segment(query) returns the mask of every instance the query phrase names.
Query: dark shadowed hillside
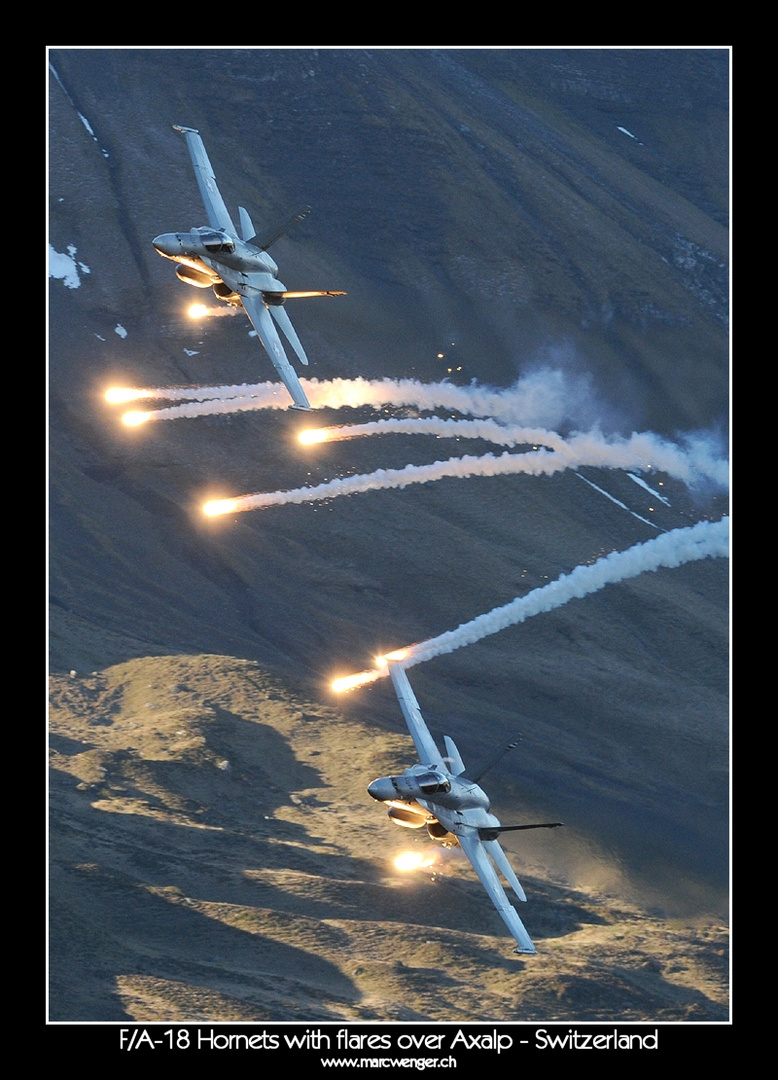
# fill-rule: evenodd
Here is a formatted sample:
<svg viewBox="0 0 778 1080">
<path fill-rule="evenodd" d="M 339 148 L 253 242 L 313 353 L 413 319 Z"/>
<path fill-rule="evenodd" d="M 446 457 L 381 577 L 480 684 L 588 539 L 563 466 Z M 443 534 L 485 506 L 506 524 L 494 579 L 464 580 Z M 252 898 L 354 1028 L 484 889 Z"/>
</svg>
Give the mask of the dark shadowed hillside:
<svg viewBox="0 0 778 1080">
<path fill-rule="evenodd" d="M 534 387 L 532 422 L 565 434 L 591 429 L 604 439 L 649 431 L 682 448 L 693 432 L 726 458 L 728 403 L 728 50 L 77 49 L 50 50 L 49 148 L 51 277 L 49 295 L 51 790 L 50 1016 L 56 1020 L 725 1020 L 727 1015 L 728 771 L 728 560 L 707 558 L 617 583 L 413 669 L 412 682 L 434 735 L 449 733 L 472 759 L 521 730 L 523 743 L 489 775 L 495 810 L 506 822 L 536 814 L 567 822 L 551 835 L 511 834 L 505 845 L 529 896 L 521 914 L 539 949 L 528 961 L 513 956 L 499 919 L 459 851 L 444 852 L 433 874 L 400 878 L 389 860 L 409 839 L 364 792 L 374 776 L 412 763 L 412 747 L 387 681 L 339 698 L 329 690 L 333 675 L 371 666 L 374 654 L 435 636 L 616 550 L 728 513 L 726 489 L 655 472 L 641 487 L 627 469 L 571 468 L 547 475 L 454 478 L 207 520 L 199 508 L 208 497 L 286 490 L 461 455 L 503 452 L 484 440 L 398 434 L 302 448 L 295 437 L 311 417 L 268 407 L 125 427 L 103 396 L 109 385 L 155 388 L 275 383 L 275 373 L 243 315 L 191 322 L 185 308 L 197 295 L 150 246 L 155 235 L 206 222 L 179 123 L 199 129 L 231 213 L 241 204 L 264 226 L 309 203 L 313 213 L 272 248 L 288 289 L 345 289 L 347 297 L 287 303 L 317 381 L 399 379 L 466 387 Z M 419 416 L 420 406 L 317 408 L 316 426 Z"/>
</svg>

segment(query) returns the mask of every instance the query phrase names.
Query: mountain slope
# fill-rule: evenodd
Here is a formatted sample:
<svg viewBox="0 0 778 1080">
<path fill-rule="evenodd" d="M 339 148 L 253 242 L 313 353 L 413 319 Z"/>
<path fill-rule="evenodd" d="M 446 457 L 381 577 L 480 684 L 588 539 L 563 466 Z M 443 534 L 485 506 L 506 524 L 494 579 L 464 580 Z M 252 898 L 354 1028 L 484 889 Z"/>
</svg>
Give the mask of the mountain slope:
<svg viewBox="0 0 778 1080">
<path fill-rule="evenodd" d="M 392 696 L 382 684 L 338 700 L 328 690 L 333 675 L 371 665 L 374 653 L 434 636 L 611 552 L 727 511 L 727 493 L 663 477 L 663 501 L 621 471 L 587 468 L 549 475 L 455 479 L 207 520 L 199 509 L 208 497 L 285 489 L 496 448 L 486 442 L 397 435 L 302 448 L 295 437 L 307 419 L 272 408 L 124 428 L 102 397 L 107 386 L 235 385 L 273 380 L 273 370 L 241 315 L 191 323 L 184 309 L 195 298 L 150 246 L 155 234 L 204 222 L 186 147 L 173 122 L 200 128 L 229 209 L 245 204 L 259 228 L 310 202 L 315 212 L 272 249 L 288 288 L 345 288 L 347 297 L 288 304 L 317 378 L 534 385 L 536 420 L 565 433 L 598 425 L 604 435 L 650 429 L 670 440 L 693 429 L 725 434 L 728 409 L 727 261 L 728 57 L 726 50 L 51 50 L 50 54 L 50 241 L 55 254 L 50 285 L 50 635 L 53 702 L 52 855 L 52 1015 L 62 1018 L 279 1016 L 290 1001 L 302 1018 L 399 1017 L 409 977 L 391 956 L 393 936 L 405 923 L 429 992 L 407 1007 L 420 1017 L 454 1018 L 459 975 L 422 950 L 432 927 L 514 985 L 500 930 L 483 946 L 484 895 L 466 873 L 438 884 L 387 885 L 383 851 L 399 838 L 363 791 L 390 752 L 407 765 L 407 738 Z M 526 920 L 543 941 L 543 967 L 525 977 L 531 1016 L 721 1016 L 720 931 L 677 931 L 673 917 L 721 926 L 727 904 L 728 564 L 720 558 L 661 571 L 607 589 L 415 669 L 412 680 L 433 732 L 449 732 L 474 758 L 521 729 L 524 743 L 494 774 L 502 816 L 537 812 L 567 821 L 565 839 L 510 849 L 540 917 Z M 226 798 L 217 732 L 231 748 L 252 732 L 236 827 L 202 809 Z M 214 887 L 213 843 L 239 880 L 272 848 L 285 854 L 257 904 L 251 890 Z M 296 986 L 268 998 L 235 955 L 248 932 L 267 968 L 289 969 Z M 164 708 L 132 713 L 137 729 L 109 720 L 135 680 L 153 684 L 162 671 Z M 599 934 L 612 935 L 595 1002 L 573 975 Z M 116 901 L 141 922 L 135 938 L 111 915 L 102 951 L 112 959 L 86 978 L 96 952 L 89 933 Z M 418 406 L 361 407 L 317 410 L 316 424 L 416 415 Z M 689 957 L 684 973 L 657 975 L 650 958 L 662 934 Z M 168 689 L 197 676 L 192 741 L 175 743 L 184 695 Z M 253 835 L 264 810 L 253 794 L 268 781 L 277 788 L 269 808 L 290 836 Z M 280 733 L 256 712 L 266 678 L 277 689 Z M 483 998 L 483 1018 L 508 1017 L 509 983 Z M 371 941 L 359 978 L 338 957 L 360 937 Z M 290 798 L 313 789 L 331 805 L 344 843 L 317 802 L 303 812 Z M 642 962 L 652 972 L 648 997 L 626 994 Z M 195 953 L 178 955 L 179 919 L 197 931 Z M 326 762 L 318 779 L 298 773 L 312 745 Z M 173 837 L 187 836 L 187 859 L 169 873 Z M 637 930 L 628 961 L 616 941 L 620 923 Z M 159 852 L 147 867 L 136 861 L 150 833 Z M 84 850 L 97 829 L 99 855 Z M 332 1001 L 316 997 L 332 979 Z"/>
</svg>

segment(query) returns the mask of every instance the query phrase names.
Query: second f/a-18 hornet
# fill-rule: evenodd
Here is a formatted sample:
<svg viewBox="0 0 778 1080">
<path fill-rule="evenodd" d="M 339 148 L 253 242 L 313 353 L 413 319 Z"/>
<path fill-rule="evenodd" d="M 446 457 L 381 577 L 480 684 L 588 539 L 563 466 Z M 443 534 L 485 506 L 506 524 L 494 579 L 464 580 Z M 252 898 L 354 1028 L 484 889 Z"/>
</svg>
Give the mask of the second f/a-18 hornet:
<svg viewBox="0 0 778 1080">
<path fill-rule="evenodd" d="M 536 949 L 497 875 L 495 867 L 500 871 L 520 901 L 526 901 L 526 896 L 497 838 L 504 831 L 559 827 L 563 822 L 553 822 L 503 827 L 497 818 L 489 812 L 489 799 L 476 782 L 495 761 L 491 761 L 472 775 L 467 772 L 455 743 L 448 735 L 444 737 L 446 755 L 441 754 L 426 725 L 405 671 L 399 662 L 390 662 L 389 671 L 400 706 L 421 762 L 405 770 L 403 774 L 375 779 L 367 788 L 371 797 L 389 806 L 389 815 L 397 824 L 412 828 L 426 828 L 432 838 L 448 844 L 458 843 L 470 861 L 494 905 L 517 943 L 515 952 L 534 954 Z"/>
<path fill-rule="evenodd" d="M 182 281 L 199 288 L 212 287 L 217 298 L 231 305 L 243 308 L 293 400 L 293 408 L 307 410 L 311 407 L 295 371 L 287 357 L 270 313 L 284 332 L 301 363 L 308 365 L 308 359 L 283 305 L 287 298 L 345 295 L 340 292 L 319 291 L 289 292 L 277 276 L 279 268 L 266 249 L 310 211 L 305 207 L 275 227 L 258 235 L 245 208 L 239 206 L 240 236 L 237 231 L 217 186 L 214 174 L 201 137 L 195 129 L 173 125 L 185 135 L 209 225 L 185 232 L 161 234 L 152 241 L 158 253 L 178 263 L 176 274 Z"/>
</svg>

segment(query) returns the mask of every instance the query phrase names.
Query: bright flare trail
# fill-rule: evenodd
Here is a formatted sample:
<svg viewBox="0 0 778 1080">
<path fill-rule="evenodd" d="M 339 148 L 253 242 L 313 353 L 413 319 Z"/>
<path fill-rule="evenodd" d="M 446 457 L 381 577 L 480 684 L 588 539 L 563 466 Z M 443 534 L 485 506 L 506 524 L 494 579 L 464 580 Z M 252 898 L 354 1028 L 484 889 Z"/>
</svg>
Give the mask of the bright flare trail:
<svg viewBox="0 0 778 1080">
<path fill-rule="evenodd" d="M 487 417 L 504 423 L 556 427 L 571 419 L 580 427 L 582 402 L 589 402 L 590 394 L 587 379 L 572 379 L 557 370 L 545 369 L 524 376 L 511 387 L 502 389 L 476 385 L 459 386 L 446 382 L 426 384 L 413 379 L 338 379 L 327 381 L 300 379 L 312 407 L 333 409 L 369 407 L 378 410 L 386 406 L 409 407 L 430 411 L 441 409 L 465 415 Z M 197 407 L 185 406 L 153 411 L 153 419 L 160 420 L 256 409 L 287 409 L 287 401 L 278 383 L 260 383 L 237 386 L 148 388 L 136 391 L 139 396 L 172 401 L 197 401 Z"/>
<path fill-rule="evenodd" d="M 574 599 L 580 599 L 603 588 L 660 568 L 674 568 L 703 558 L 727 557 L 729 553 L 729 518 L 723 518 L 716 522 L 704 521 L 690 527 L 676 529 L 620 552 L 613 552 L 591 564 L 578 566 L 571 572 L 546 585 L 436 637 L 407 647 L 403 665 L 407 668 L 474 643 L 485 637 L 520 623 L 535 615 L 551 611 Z M 335 680 L 332 685 L 333 691 L 342 692 L 387 676 L 388 671 L 385 663 L 372 670 Z M 398 654 L 387 654 L 391 660 Z"/>
<path fill-rule="evenodd" d="M 300 442 L 304 445 L 312 445 L 332 440 L 337 437 L 331 435 L 331 431 L 341 429 L 312 429 L 302 432 L 298 437 Z M 351 436 L 345 435 L 341 438 L 348 438 Z"/>
<path fill-rule="evenodd" d="M 558 467 L 575 467 L 575 454 L 580 455 L 576 464 L 638 469 L 650 466 L 691 484 L 706 478 L 723 487 L 728 486 L 729 466 L 705 436 L 687 436 L 676 445 L 648 432 L 623 438 L 605 437 L 595 425 L 584 434 L 581 427 L 580 403 L 589 401 L 586 379 L 573 382 L 561 373 L 548 369 L 523 376 L 514 386 L 504 389 L 443 383 L 426 384 L 413 380 L 301 380 L 312 406 L 325 408 L 401 406 L 427 410 L 444 409 L 487 419 L 471 421 L 444 420 L 438 417 L 381 420 L 366 424 L 317 429 L 300 437 L 305 444 L 386 433 L 428 434 L 485 439 L 499 445 L 513 446 L 522 443 L 547 448 L 571 459 Z M 146 412 L 145 419 L 154 421 L 262 409 L 287 409 L 286 397 L 278 383 L 259 383 L 216 387 L 112 388 L 105 397 L 112 403 L 144 398 L 184 403 Z M 361 479 L 361 491 L 440 478 L 415 471 L 440 467 L 444 462 L 431 466 L 408 466 L 407 470 L 383 470 Z M 286 499 L 297 502 L 353 493 L 355 478 L 349 478 L 347 487 L 339 489 L 335 480 L 331 490 L 299 489 L 291 495 L 308 490 L 320 493 Z M 489 469 L 486 456 L 483 466 L 471 471 L 444 471 L 440 475 L 492 475 L 513 471 L 533 471 L 506 463 Z M 272 496 L 242 496 L 240 510 L 279 504 L 281 492 Z M 549 429 L 573 418 L 579 430 L 566 439 Z M 551 460 L 546 462 L 542 472 L 556 471 Z M 253 505 L 244 505 L 245 499 L 266 499 Z M 626 454 L 620 462 L 614 457 L 619 448 Z"/>
<path fill-rule="evenodd" d="M 225 499 L 223 500 L 213 500 L 207 503 L 203 507 L 203 513 L 207 516 L 218 516 L 233 513 L 237 511 L 236 501 L 231 499 Z"/>
<path fill-rule="evenodd" d="M 135 411 L 129 411 L 122 416 L 122 422 L 128 427 L 139 426 L 147 422 L 150 414 L 147 412 L 137 410 Z"/>
<path fill-rule="evenodd" d="M 397 469 L 381 469 L 369 474 L 344 477 L 313 486 L 274 492 L 237 496 L 232 499 L 230 512 L 242 512 L 289 504 L 297 504 L 384 489 L 397 488 L 454 477 L 493 476 L 517 474 L 550 475 L 566 469 L 584 466 L 638 470 L 657 469 L 689 484 L 708 479 L 725 488 L 728 481 L 728 464 L 714 457 L 703 444 L 684 449 L 650 434 L 634 434 L 628 439 L 605 439 L 599 432 L 573 435 L 568 441 L 546 432 L 546 438 L 558 447 L 554 450 L 539 449 L 528 453 L 474 456 L 470 455 L 435 462 L 429 465 L 410 465 Z"/>
<path fill-rule="evenodd" d="M 194 320 L 200 320 L 206 318 L 218 317 L 236 314 L 237 309 L 235 307 L 222 305 L 210 307 L 201 303 L 195 303 L 189 307 L 187 313 L 190 318 Z"/>
<path fill-rule="evenodd" d="M 305 445 L 341 441 L 375 435 L 396 434 L 431 435 L 441 438 L 457 438 L 480 439 L 499 445 L 513 446 L 521 444 L 542 445 L 552 449 L 564 447 L 565 441 L 557 434 L 546 429 L 511 425 L 505 426 L 495 421 L 486 419 L 471 421 L 430 417 L 415 419 L 385 419 L 360 424 L 336 426 L 303 431 L 298 437 L 300 442 Z"/>
<path fill-rule="evenodd" d="M 429 854 L 425 855 L 414 852 L 406 852 L 397 856 L 394 861 L 395 868 L 401 871 L 407 871 L 430 867 L 435 861 L 434 856 Z"/>
<path fill-rule="evenodd" d="M 403 406 L 429 410 L 444 409 L 485 419 L 466 421 L 436 417 L 381 420 L 365 424 L 315 429 L 301 433 L 301 442 L 308 444 L 393 433 L 479 438 L 501 445 L 533 445 L 531 453 L 471 456 L 342 478 L 315 486 L 209 501 L 202 510 L 211 517 L 290 503 L 302 503 L 373 490 L 404 487 L 449 477 L 492 476 L 520 473 L 539 475 L 582 466 L 663 472 L 690 485 L 706 481 L 727 489 L 730 469 L 706 437 L 688 436 L 676 445 L 651 433 L 608 438 L 596 427 L 564 438 L 546 427 L 577 414 L 577 403 L 588 398 L 585 380 L 573 387 L 562 373 L 547 370 L 526 376 L 508 390 L 446 384 L 422 384 L 415 380 L 308 380 L 303 383 L 312 405 L 323 408 Z M 535 615 L 641 573 L 704 558 L 726 556 L 729 548 L 729 521 L 724 519 L 666 533 L 654 539 L 579 567 L 553 582 L 442 635 L 388 655 L 411 666 L 476 641 Z M 185 402 L 174 407 L 125 414 L 126 423 L 267 408 L 288 407 L 277 383 L 263 383 L 243 386 L 150 388 L 113 388 L 106 393 L 108 403 L 121 403 L 141 398 Z M 341 693 L 387 675 L 386 657 L 377 659 L 375 669 L 336 679 L 332 688 Z"/>
<path fill-rule="evenodd" d="M 410 654 L 410 649 L 403 648 L 375 658 L 376 670 L 335 679 L 332 684 L 332 689 L 339 693 L 353 689 L 384 675 L 388 674 L 388 662 L 404 660 Z"/>
<path fill-rule="evenodd" d="M 263 408 L 286 408 L 282 390 L 277 384 L 266 383 L 262 384 L 246 384 L 238 386 L 145 388 L 114 387 L 106 392 L 105 399 L 111 405 L 140 399 L 185 402 L 186 404 L 147 411 L 145 415 L 148 420 L 166 420 L 227 412 L 247 411 Z"/>
<path fill-rule="evenodd" d="M 144 398 L 154 398 L 155 394 L 151 390 L 116 387 L 111 387 L 105 394 L 105 400 L 110 404 L 121 404 Z"/>
</svg>

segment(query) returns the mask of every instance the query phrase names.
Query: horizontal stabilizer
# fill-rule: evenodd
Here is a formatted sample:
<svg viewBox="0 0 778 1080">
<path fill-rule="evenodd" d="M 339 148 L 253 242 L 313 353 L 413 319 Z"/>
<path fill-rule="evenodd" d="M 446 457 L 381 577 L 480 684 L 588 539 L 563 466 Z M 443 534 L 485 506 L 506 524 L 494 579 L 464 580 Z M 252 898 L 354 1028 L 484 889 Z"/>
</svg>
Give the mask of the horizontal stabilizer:
<svg viewBox="0 0 778 1080">
<path fill-rule="evenodd" d="M 467 778 L 477 783 L 490 769 L 499 762 L 506 753 L 518 746 L 521 739 L 521 735 L 516 734 L 510 742 L 503 746 L 483 760 L 474 768 L 467 771 Z"/>
<path fill-rule="evenodd" d="M 517 952 L 534 954 L 536 949 L 515 909 L 511 904 L 498 878 L 489 856 L 491 854 L 503 874 L 508 861 L 497 844 L 491 849 L 474 835 L 459 835 L 458 837 L 460 844 L 489 895 L 495 907 L 516 941 L 518 946 Z M 520 898 L 525 899 L 520 886 L 511 869 L 512 878 L 507 878 Z M 499 850 L 499 856 L 493 849 Z"/>
<path fill-rule="evenodd" d="M 552 822 L 548 823 L 537 823 L 520 825 L 478 828 L 478 833 L 480 838 L 485 841 L 495 840 L 499 834 L 508 831 L 518 831 L 545 828 L 554 828 L 563 826 L 564 822 Z"/>
<path fill-rule="evenodd" d="M 332 297 L 339 296 L 344 296 L 348 294 L 342 291 L 320 290 L 315 291 L 287 291 L 282 294 L 285 299 L 307 298 L 311 297 L 328 296 Z"/>
<path fill-rule="evenodd" d="M 484 847 L 497 867 L 511 886 L 520 901 L 526 902 L 526 895 L 515 873 L 508 860 L 506 855 L 496 840 L 485 840 Z"/>
<path fill-rule="evenodd" d="M 261 249 L 265 250 L 300 221 L 304 219 L 311 211 L 311 207 L 304 206 L 277 225 L 253 236 L 250 242 Z"/>
<path fill-rule="evenodd" d="M 303 347 L 287 313 L 284 308 L 276 305 L 271 305 L 269 308 L 270 312 L 284 332 L 298 357 L 303 364 L 307 366 L 309 362 Z"/>
<path fill-rule="evenodd" d="M 242 300 L 244 308 L 275 368 L 291 395 L 295 406 L 304 410 L 310 410 L 311 407 L 294 369 L 287 358 L 273 320 L 260 296 L 251 296 L 243 294 Z"/>
</svg>

